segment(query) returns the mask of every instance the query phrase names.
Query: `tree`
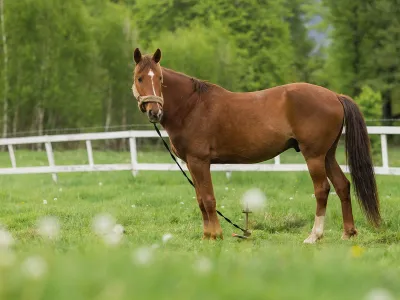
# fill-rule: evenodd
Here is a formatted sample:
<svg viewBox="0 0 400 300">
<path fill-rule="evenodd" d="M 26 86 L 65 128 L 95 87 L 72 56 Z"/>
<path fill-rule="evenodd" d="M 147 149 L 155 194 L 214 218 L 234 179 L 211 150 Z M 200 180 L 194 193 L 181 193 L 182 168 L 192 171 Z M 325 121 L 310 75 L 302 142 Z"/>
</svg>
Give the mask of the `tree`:
<svg viewBox="0 0 400 300">
<path fill-rule="evenodd" d="M 328 22 L 332 25 L 330 50 L 326 71 L 330 76 L 332 86 L 341 92 L 356 96 L 361 92 L 361 87 L 366 84 L 381 92 L 383 99 L 382 113 L 386 119 L 392 116 L 391 107 L 394 100 L 393 93 L 400 84 L 400 62 L 398 55 L 400 48 L 400 22 L 398 17 L 400 13 L 400 4 L 398 0 L 371 0 L 367 1 L 323 0 L 324 4 L 329 8 Z"/>
<path fill-rule="evenodd" d="M 8 60 L 7 41 L 7 37 L 5 23 L 4 5 L 4 1 L 0 0 L 0 13 L 1 29 L 3 52 L 3 80 L 4 84 L 3 97 L 3 135 L 2 133 L 3 138 L 7 137 L 8 123 L 8 91 L 9 87 L 8 68 Z"/>
</svg>

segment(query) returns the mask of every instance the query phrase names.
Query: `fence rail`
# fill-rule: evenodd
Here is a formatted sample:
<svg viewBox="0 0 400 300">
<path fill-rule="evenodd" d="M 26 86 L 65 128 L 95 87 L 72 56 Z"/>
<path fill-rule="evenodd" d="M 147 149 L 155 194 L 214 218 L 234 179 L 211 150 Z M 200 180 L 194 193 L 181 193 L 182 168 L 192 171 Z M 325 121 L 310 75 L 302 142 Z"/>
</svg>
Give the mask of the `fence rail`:
<svg viewBox="0 0 400 300">
<path fill-rule="evenodd" d="M 74 172 L 113 171 L 131 171 L 135 177 L 139 171 L 176 171 L 180 169 L 174 164 L 162 163 L 138 163 L 136 141 L 137 138 L 158 138 L 157 132 L 149 130 L 132 130 L 130 131 L 124 131 L 93 133 L 87 133 L 26 137 L 6 138 L 0 139 L 0 146 L 7 146 L 10 157 L 11 164 L 11 168 L 0 168 L 0 175 L 51 173 L 54 181 L 57 182 L 57 173 Z M 131 162 L 128 164 L 95 164 L 91 141 L 97 140 L 118 139 L 125 139 L 129 139 L 129 143 Z M 67 165 L 57 166 L 55 161 L 52 147 L 52 143 L 65 142 L 70 142 L 72 141 L 85 141 L 88 158 L 88 164 L 84 165 Z M 210 166 L 212 171 L 223 171 L 229 173 L 233 171 L 307 171 L 307 164 L 281 164 L 279 155 L 274 158 L 274 164 L 218 164 Z M 36 144 L 41 142 L 45 145 L 49 166 L 19 167 L 18 168 L 13 145 Z M 382 166 L 375 167 L 376 174 L 389 175 L 400 175 L 400 167 L 390 167 L 389 162 L 387 140 L 387 135 L 400 135 L 400 126 L 396 127 L 382 126 L 371 126 L 367 127 L 369 135 L 380 135 L 381 139 L 381 144 Z M 341 165 L 342 171 L 349 173 L 348 166 Z M 165 131 L 161 131 L 162 137 L 169 137 Z M 187 166 L 183 165 L 183 169 L 187 170 Z"/>
</svg>

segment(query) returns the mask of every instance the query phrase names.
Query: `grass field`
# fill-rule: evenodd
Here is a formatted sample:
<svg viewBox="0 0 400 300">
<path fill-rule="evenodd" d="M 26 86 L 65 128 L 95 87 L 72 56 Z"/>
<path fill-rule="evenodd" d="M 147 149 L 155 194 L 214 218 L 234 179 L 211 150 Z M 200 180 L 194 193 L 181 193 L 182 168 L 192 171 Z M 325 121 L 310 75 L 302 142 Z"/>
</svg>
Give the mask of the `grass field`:
<svg viewBox="0 0 400 300">
<path fill-rule="evenodd" d="M 0 299 L 286 299 L 400 299 L 400 218 L 399 213 L 400 195 L 399 176 L 377 176 L 384 222 L 380 229 L 373 229 L 367 222 L 353 198 L 353 208 L 359 236 L 349 241 L 341 241 L 342 221 L 339 198 L 333 193 L 329 198 L 324 237 L 317 245 L 306 245 L 302 243 L 312 228 L 315 208 L 311 181 L 307 172 L 247 173 L 235 172 L 229 181 L 222 172 L 213 174 L 218 209 L 243 226 L 240 199 L 249 188 L 260 188 L 268 198 L 265 211 L 252 214 L 250 218 L 253 235 L 250 240 L 239 240 L 229 237 L 233 232 L 240 233 L 221 219 L 225 239 L 221 241 L 202 241 L 201 217 L 193 191 L 181 174 L 174 172 L 142 172 L 135 178 L 128 172 L 107 173 L 85 173 L 59 174 L 59 184 L 53 184 L 50 175 L 21 175 L 0 177 L 0 222 L 12 236 L 14 241 L 10 251 L 4 250 L 5 238 L 0 236 Z M 109 214 L 126 229 L 120 241 L 117 236 L 110 236 L 105 240 L 95 233 L 92 226 L 94 218 L 103 213 Z M 40 235 L 37 222 L 47 216 L 56 216 L 61 229 L 56 238 L 50 240 Z M 16 151 L 18 166 L 47 165 L 45 152 Z M 85 151 L 56 152 L 55 159 L 58 164 L 87 163 Z M 129 153 L 95 152 L 96 163 L 129 162 Z M 167 153 L 139 152 L 139 160 L 149 162 L 170 162 Z M 302 162 L 301 156 L 291 152 L 282 156 L 282 162 Z M 391 148 L 390 157 L 391 165 L 400 166 L 400 151 Z M 10 167 L 8 154 L 0 153 L 0 167 Z M 343 154 L 339 152 L 340 159 L 343 164 Z M 375 160 L 379 165 L 380 159 L 378 155 Z"/>
</svg>

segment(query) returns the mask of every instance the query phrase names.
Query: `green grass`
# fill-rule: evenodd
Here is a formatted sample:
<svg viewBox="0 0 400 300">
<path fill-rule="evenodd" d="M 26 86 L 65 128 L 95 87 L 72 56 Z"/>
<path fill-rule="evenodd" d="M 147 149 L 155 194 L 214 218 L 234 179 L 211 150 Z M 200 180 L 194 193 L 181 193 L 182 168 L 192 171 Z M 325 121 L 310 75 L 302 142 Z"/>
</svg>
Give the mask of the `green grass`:
<svg viewBox="0 0 400 300">
<path fill-rule="evenodd" d="M 14 237 L 15 245 L 11 248 L 16 258 L 6 266 L 0 251 L 0 299 L 240 299 L 364 299 L 371 290 L 382 288 L 390 292 L 396 300 L 400 297 L 400 270 L 398 262 L 400 255 L 399 176 L 377 176 L 384 222 L 380 229 L 373 229 L 362 215 L 357 203 L 353 201 L 354 214 L 359 236 L 349 241 L 341 241 L 342 221 L 339 198 L 333 194 L 329 197 L 324 237 L 317 245 L 306 245 L 302 243 L 312 227 L 315 209 L 312 184 L 307 172 L 276 172 L 272 173 L 234 172 L 230 181 L 221 173 L 214 172 L 213 177 L 218 209 L 243 226 L 240 199 L 245 191 L 254 187 L 262 189 L 268 198 L 265 211 L 252 214 L 250 218 L 253 235 L 250 240 L 239 240 L 229 237 L 233 232 L 240 233 L 221 219 L 225 239 L 221 241 L 201 241 L 202 229 L 200 212 L 192 189 L 178 172 L 143 172 L 135 178 L 128 172 L 59 174 L 58 186 L 52 183 L 50 174 L 0 176 L 0 221 Z M 92 231 L 92 218 L 103 212 L 111 213 L 126 231 L 120 244 L 113 247 L 105 245 Z M 53 241 L 44 240 L 36 231 L 36 221 L 45 216 L 57 216 L 61 225 L 60 237 Z M 41 256 L 47 264 L 47 270 L 41 278 L 33 279 L 25 275 L 23 267 L 25 259 L 32 256 Z M 48 165 L 45 152 L 16 151 L 18 166 Z M 55 158 L 58 164 L 87 163 L 86 151 L 65 151 L 56 153 Z M 95 163 L 130 162 L 129 153 L 95 152 Z M 149 263 L 140 265 L 132 258 L 139 247 L 149 247 L 158 243 L 159 248 L 154 249 Z M 140 152 L 139 160 L 143 162 L 170 162 L 168 154 L 161 152 Z M 291 151 L 282 155 L 281 162 L 302 163 L 301 156 Z M 205 258 L 211 263 L 208 272 L 200 272 L 196 267 L 200 258 Z M 400 165 L 399 151 L 391 148 L 391 165 Z M 9 167 L 8 154 L 0 153 L 0 167 Z M 173 238 L 164 244 L 161 237 L 168 232 Z"/>
</svg>

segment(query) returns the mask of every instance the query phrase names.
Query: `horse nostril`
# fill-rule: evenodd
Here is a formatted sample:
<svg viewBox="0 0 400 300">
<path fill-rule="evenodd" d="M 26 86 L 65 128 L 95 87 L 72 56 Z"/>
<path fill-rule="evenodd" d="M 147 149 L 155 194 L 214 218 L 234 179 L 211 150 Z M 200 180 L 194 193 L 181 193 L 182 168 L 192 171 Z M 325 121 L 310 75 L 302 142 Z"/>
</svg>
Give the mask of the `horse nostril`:
<svg viewBox="0 0 400 300">
<path fill-rule="evenodd" d="M 151 109 L 148 111 L 149 116 L 153 117 L 157 117 L 157 113 Z"/>
</svg>

